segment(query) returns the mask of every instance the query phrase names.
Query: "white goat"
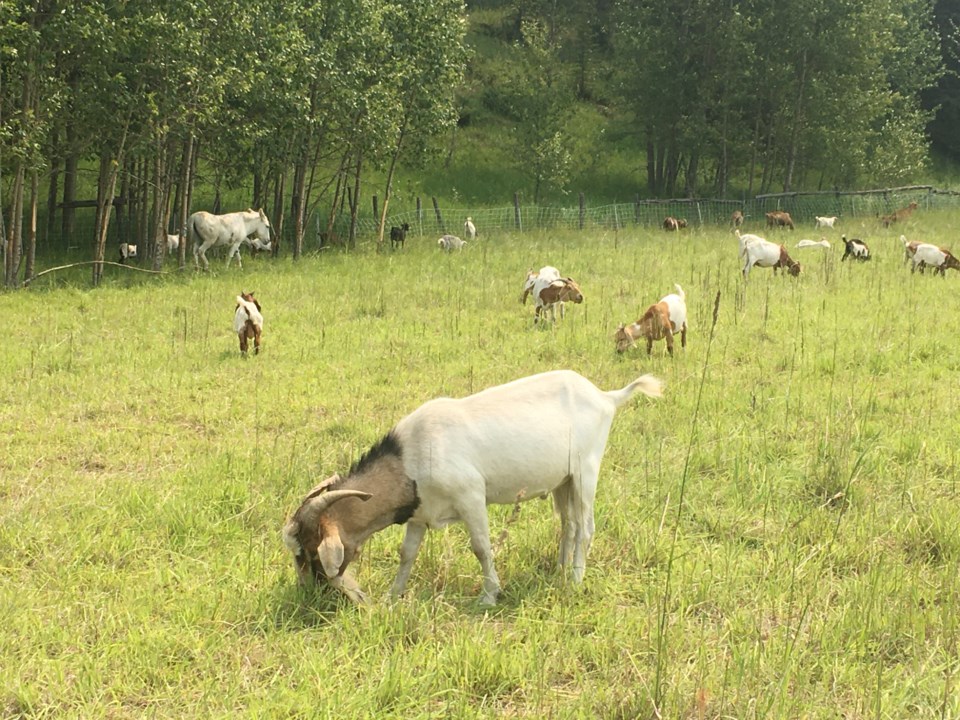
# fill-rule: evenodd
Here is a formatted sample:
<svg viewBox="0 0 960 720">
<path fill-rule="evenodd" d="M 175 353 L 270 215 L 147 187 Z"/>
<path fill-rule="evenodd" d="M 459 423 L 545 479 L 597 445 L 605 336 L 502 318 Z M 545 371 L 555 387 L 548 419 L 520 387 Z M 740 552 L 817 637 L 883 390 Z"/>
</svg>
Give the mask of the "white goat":
<svg viewBox="0 0 960 720">
<path fill-rule="evenodd" d="M 453 250 L 462 250 L 467 243 L 457 236 L 446 234 L 441 237 L 438 241 L 438 246 L 446 252 L 450 252 Z"/>
<path fill-rule="evenodd" d="M 919 243 L 912 258 L 913 262 L 911 272 L 915 272 L 918 267 L 923 274 L 925 267 L 933 267 L 935 272 L 945 276 L 946 269 L 955 269 L 960 271 L 960 262 L 948 249 L 925 243 Z"/>
<path fill-rule="evenodd" d="M 251 248 L 254 253 L 263 252 L 272 252 L 272 240 L 265 242 L 259 238 L 255 237 L 247 238 L 246 242 Z"/>
<path fill-rule="evenodd" d="M 831 217 L 827 217 L 815 216 L 815 228 L 819 228 L 826 227 L 834 228 L 836 220 L 839 219 L 835 216 Z"/>
<path fill-rule="evenodd" d="M 744 260 L 743 273 L 744 279 L 748 277 L 751 268 L 755 265 L 762 267 L 772 267 L 775 273 L 778 268 L 783 268 L 789 271 L 791 275 L 797 276 L 800 272 L 800 263 L 793 261 L 788 255 L 784 246 L 775 244 L 762 239 L 748 243 L 743 249 L 742 254 Z"/>
<path fill-rule="evenodd" d="M 180 237 L 179 234 L 166 234 L 166 242 L 168 254 L 173 254 L 178 250 Z"/>
<path fill-rule="evenodd" d="M 798 248 L 820 247 L 829 249 L 831 246 L 829 242 L 825 238 L 821 238 L 819 241 L 815 241 L 807 239 L 803 239 L 798 242 L 796 246 Z"/>
<path fill-rule="evenodd" d="M 366 539 L 389 525 L 406 523 L 399 568 L 391 590 L 394 596 L 402 595 L 427 528 L 438 528 L 455 521 L 464 521 L 483 574 L 482 604 L 494 605 L 501 587 L 492 557 L 487 504 L 512 504 L 551 493 L 561 521 L 559 565 L 572 567 L 573 581 L 581 582 L 594 529 L 593 509 L 600 467 L 614 415 L 637 391 L 655 398 L 662 394 L 662 381 L 647 374 L 619 390 L 603 392 L 575 371 L 559 370 L 523 378 L 461 399 L 439 398 L 426 403 L 403 419 L 341 478 L 335 475 L 314 488 L 286 524 L 282 534 L 285 545 L 292 551 L 300 581 L 324 579 L 357 603 L 366 597 L 346 569 Z"/>
<path fill-rule="evenodd" d="M 471 217 L 468 216 L 464 224 L 464 233 L 467 238 L 471 241 L 475 240 L 477 233 L 477 231 Z"/>
<path fill-rule="evenodd" d="M 744 258 L 745 248 L 750 244 L 757 241 L 766 242 L 764 238 L 756 235 L 747 233 L 741 234 L 738 228 L 734 231 L 738 240 L 739 246 L 739 253 L 737 257 Z"/>
</svg>

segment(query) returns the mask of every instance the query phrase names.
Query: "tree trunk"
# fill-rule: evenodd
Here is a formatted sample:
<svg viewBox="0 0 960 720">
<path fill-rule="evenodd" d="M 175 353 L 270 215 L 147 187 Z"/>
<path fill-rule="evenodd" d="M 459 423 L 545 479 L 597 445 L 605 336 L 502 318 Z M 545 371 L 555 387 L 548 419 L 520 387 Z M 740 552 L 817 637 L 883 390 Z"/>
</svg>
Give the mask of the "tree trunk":
<svg viewBox="0 0 960 720">
<path fill-rule="evenodd" d="M 30 225 L 27 238 L 26 259 L 24 277 L 25 281 L 31 281 L 35 275 L 36 263 L 37 221 L 39 186 L 39 176 L 38 172 L 35 168 L 30 171 Z"/>
<path fill-rule="evenodd" d="M 19 159 L 10 192 L 9 213 L 4 261 L 5 267 L 4 280 L 6 287 L 16 287 L 18 274 L 22 248 L 21 244 L 22 234 L 22 218 L 25 174 L 24 159 Z"/>
<path fill-rule="evenodd" d="M 73 205 L 76 199 L 76 186 L 78 162 L 78 155 L 75 148 L 76 140 L 76 134 L 72 122 L 68 122 L 66 129 L 66 143 L 67 153 L 64 164 L 63 185 L 63 209 L 61 219 L 61 242 L 65 243 L 67 247 L 74 245 L 75 221 L 75 209 Z"/>
<path fill-rule="evenodd" d="M 351 247 L 355 249 L 356 243 L 356 236 L 359 202 L 359 197 L 361 186 L 362 158 L 362 151 L 357 151 L 353 192 L 351 197 L 349 198 L 350 204 L 351 217 L 349 231 L 349 242 Z"/>
<path fill-rule="evenodd" d="M 92 274 L 92 282 L 94 287 L 99 286 L 103 273 L 103 262 L 109 224 L 110 213 L 113 207 L 113 199 L 119 168 L 123 165 L 125 154 L 125 146 L 130 120 L 129 114 L 124 125 L 121 137 L 115 157 L 106 149 L 101 152 L 98 179 L 97 207 L 95 222 L 95 253 Z"/>
<path fill-rule="evenodd" d="M 790 192 L 792 185 L 799 149 L 799 139 L 801 134 L 803 118 L 803 102 L 807 69 L 807 49 L 805 47 L 801 59 L 801 68 L 793 114 L 790 143 L 788 149 L 784 181 L 783 192 Z"/>
<path fill-rule="evenodd" d="M 655 146 L 653 140 L 653 132 L 652 128 L 647 126 L 646 153 L 646 162 L 647 178 L 648 194 L 654 197 L 657 193 L 656 182 L 656 161 Z"/>
<path fill-rule="evenodd" d="M 274 191 L 272 220 L 274 232 L 271 253 L 272 257 L 278 256 L 283 236 L 285 215 L 284 208 L 286 169 L 281 167 L 276 174 Z"/>
<path fill-rule="evenodd" d="M 185 270 L 186 264 L 187 222 L 189 207 L 189 188 L 192 182 L 192 173 L 194 158 L 194 139 L 192 134 L 184 141 L 179 180 L 179 202 L 178 230 L 180 238 L 177 253 L 177 261 L 178 267 L 181 271 Z"/>
<path fill-rule="evenodd" d="M 50 169 L 47 199 L 46 223 L 44 237 L 44 241 L 48 249 L 52 248 L 57 216 L 57 202 L 59 187 L 60 161 L 59 151 L 57 147 L 56 135 L 54 131 L 51 138 L 51 144 L 52 150 L 48 160 Z"/>
</svg>

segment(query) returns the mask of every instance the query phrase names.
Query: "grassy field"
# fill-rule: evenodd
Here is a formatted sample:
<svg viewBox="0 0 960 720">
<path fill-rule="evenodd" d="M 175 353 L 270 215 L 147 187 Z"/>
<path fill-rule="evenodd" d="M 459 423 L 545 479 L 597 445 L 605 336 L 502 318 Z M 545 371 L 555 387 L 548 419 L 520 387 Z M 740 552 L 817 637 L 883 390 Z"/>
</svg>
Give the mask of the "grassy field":
<svg viewBox="0 0 960 720">
<path fill-rule="evenodd" d="M 746 285 L 738 275 L 735 238 L 719 229 L 669 235 L 652 231 L 487 237 L 460 254 L 441 255 L 433 238 L 414 238 L 398 253 L 320 254 L 297 263 L 250 258 L 240 270 L 159 279 L 111 268 L 103 288 L 86 290 L 87 273 L 42 278 L 32 290 L 0 295 L 0 311 L 8 319 L 0 375 L 0 716 L 39 718 L 415 718 L 960 718 L 960 523 L 957 438 L 960 427 L 960 276 L 912 275 L 902 264 L 898 230 L 881 230 L 872 220 L 833 231 L 834 249 L 792 251 L 805 265 L 798 280 L 755 269 Z M 402 530 L 395 526 L 371 539 L 353 570 L 374 603 L 355 609 L 326 588 L 300 590 L 279 535 L 284 520 L 316 480 L 344 469 L 404 415 L 436 395 L 460 396 L 518 377 L 558 367 L 576 369 L 604 389 L 618 388 L 647 371 L 667 381 L 663 400 L 636 399 L 614 422 L 598 490 L 596 534 L 583 586 L 574 586 L 554 566 L 559 530 L 548 500 L 490 509 L 502 594 L 495 610 L 479 608 L 480 574 L 462 526 L 429 533 L 402 602 L 387 601 Z M 661 342 L 648 359 L 642 348 L 617 357 L 611 338 L 618 322 L 633 320 L 677 281 L 687 290 L 690 332 L 687 350 L 670 360 Z M 524 271 L 550 263 L 578 280 L 587 299 L 554 328 L 534 330 L 531 307 L 518 304 Z M 242 360 L 232 330 L 233 298 L 241 289 L 257 291 L 266 319 L 263 354 Z M 916 215 L 907 235 L 956 247 L 955 215 Z M 840 231 L 866 238 L 877 257 L 869 264 L 841 263 Z"/>
</svg>

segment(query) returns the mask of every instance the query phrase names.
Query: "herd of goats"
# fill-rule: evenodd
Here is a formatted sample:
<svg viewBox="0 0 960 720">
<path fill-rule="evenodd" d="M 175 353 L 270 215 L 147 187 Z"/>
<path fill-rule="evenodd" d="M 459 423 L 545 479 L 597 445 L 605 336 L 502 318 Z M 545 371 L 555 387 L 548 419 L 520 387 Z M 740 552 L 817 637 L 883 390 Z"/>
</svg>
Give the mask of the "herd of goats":
<svg viewBox="0 0 960 720">
<path fill-rule="evenodd" d="M 427 529 L 463 521 L 482 572 L 481 605 L 495 605 L 501 588 L 493 559 L 487 505 L 510 504 L 550 495 L 560 520 L 559 564 L 577 584 L 583 579 L 594 528 L 594 502 L 600 468 L 614 414 L 637 393 L 660 398 L 664 383 L 651 375 L 643 375 L 619 390 L 603 391 L 575 371 L 559 370 L 529 376 L 461 398 L 438 398 L 427 402 L 401 420 L 341 476 L 337 473 L 313 487 L 287 521 L 281 533 L 301 583 L 325 581 L 355 603 L 368 600 L 348 568 L 367 538 L 393 524 L 406 525 L 398 569 L 390 595 L 402 596 Z M 643 337 L 651 354 L 654 341 L 665 340 L 668 353 L 673 354 L 675 334 L 686 347 L 687 311 L 683 287 L 675 284 L 675 291 L 649 307 L 636 322 L 619 326 L 615 336 L 616 350 L 621 353 Z M 550 265 L 525 277 L 521 301 L 534 297 L 534 323 L 564 315 L 564 302 L 581 303 L 584 297 L 576 282 Z M 746 279 L 753 265 L 799 274 L 801 265 L 790 258 L 785 247 L 740 230 L 744 217 L 738 212 L 731 218 Z M 250 339 L 259 353 L 263 321 L 260 305 L 251 292 L 236 297 L 235 329 L 245 356 Z M 913 262 L 913 270 L 931 267 L 943 275 L 948 268 L 960 269 L 960 263 L 947 249 L 902 238 L 906 259 Z M 864 241 L 845 237 L 843 260 L 870 261 L 872 252 Z M 768 227 L 795 228 L 789 213 L 777 211 L 766 214 Z M 461 250 L 467 241 L 445 234 L 437 243 L 444 251 Z M 916 203 L 880 219 L 887 227 L 910 216 Z M 391 243 L 402 248 L 409 226 L 391 228 Z M 201 248 L 211 239 L 209 221 L 195 227 Z M 828 240 L 800 240 L 798 248 L 830 248 Z M 668 217 L 662 226 L 676 232 L 687 225 L 682 219 Z M 816 228 L 835 228 L 836 217 L 815 217 Z M 477 229 L 468 217 L 464 232 L 471 241 L 477 237 Z"/>
</svg>

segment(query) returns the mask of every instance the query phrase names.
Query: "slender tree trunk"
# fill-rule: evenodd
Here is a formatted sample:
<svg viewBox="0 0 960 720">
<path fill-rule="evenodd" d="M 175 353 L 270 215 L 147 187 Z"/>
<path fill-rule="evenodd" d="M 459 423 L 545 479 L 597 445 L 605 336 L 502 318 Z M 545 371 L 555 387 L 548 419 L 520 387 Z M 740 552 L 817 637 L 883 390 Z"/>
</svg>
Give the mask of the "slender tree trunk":
<svg viewBox="0 0 960 720">
<path fill-rule="evenodd" d="M 388 213 L 388 206 L 391 198 L 392 186 L 392 182 L 397 161 L 403 145 L 409 120 L 410 111 L 406 111 L 404 116 L 393 151 L 386 179 L 383 203 L 378 224 L 377 245 L 378 251 L 382 249 L 386 218 Z M 405 103 L 405 106 L 409 107 L 409 103 Z"/>
<path fill-rule="evenodd" d="M 52 132 L 51 137 L 51 153 L 48 159 L 50 169 L 47 198 L 46 221 L 45 226 L 44 239 L 47 249 L 52 248 L 57 218 L 57 199 L 59 195 L 59 184 L 60 164 L 59 149 L 56 138 L 56 132 Z"/>
<path fill-rule="evenodd" d="M 792 186 L 799 148 L 800 137 L 802 132 L 805 86 L 807 70 L 807 51 L 805 47 L 801 59 L 801 68 L 794 108 L 792 123 L 790 143 L 788 149 L 783 192 L 789 192 Z"/>
<path fill-rule="evenodd" d="M 192 182 L 192 171 L 194 159 L 194 138 L 192 134 L 184 141 L 183 154 L 182 152 L 179 185 L 179 202 L 178 230 L 180 238 L 177 253 L 177 261 L 178 267 L 182 272 L 186 266 L 187 222 L 189 207 L 189 188 Z"/>
<path fill-rule="evenodd" d="M 35 168 L 30 171 L 30 225 L 27 238 L 26 259 L 24 275 L 24 279 L 28 281 L 32 280 L 35 274 L 36 262 L 37 226 L 39 186 L 39 176 L 38 172 Z"/>
<path fill-rule="evenodd" d="M 352 195 L 349 199 L 351 215 L 349 233 L 349 241 L 351 248 L 355 248 L 356 244 L 357 225 L 359 202 L 359 197 L 361 186 L 362 159 L 362 152 L 358 150 L 355 169 L 354 184 Z"/>
<path fill-rule="evenodd" d="M 7 287 L 16 287 L 22 248 L 22 219 L 25 173 L 25 161 L 20 159 L 11 185 L 5 254 L 5 273 L 4 282 Z"/>
<path fill-rule="evenodd" d="M 272 217 L 273 221 L 274 235 L 271 253 L 274 258 L 278 256 L 283 236 L 285 214 L 284 207 L 286 168 L 282 167 L 277 170 L 275 183 L 273 209 Z"/>
<path fill-rule="evenodd" d="M 654 197 L 657 193 L 656 176 L 656 156 L 655 145 L 653 139 L 653 129 L 647 126 L 646 153 L 646 162 L 647 178 L 648 194 Z"/>
<path fill-rule="evenodd" d="M 756 168 L 760 133 L 760 115 L 758 112 L 755 121 L 753 139 L 751 146 L 751 155 L 749 175 L 749 180 L 747 194 L 752 197 L 754 193 L 753 190 Z"/>
<path fill-rule="evenodd" d="M 685 196 L 689 198 L 695 197 L 697 192 L 697 177 L 699 170 L 699 150 L 694 149 L 691 154 L 687 167 L 685 179 Z"/>
<path fill-rule="evenodd" d="M 61 219 L 61 242 L 65 243 L 68 247 L 74 244 L 75 222 L 75 209 L 73 205 L 76 199 L 76 186 L 78 163 L 78 154 L 76 150 L 76 133 L 72 121 L 67 123 L 65 134 L 67 153 L 64 164 L 63 185 L 63 203 Z"/>
<path fill-rule="evenodd" d="M 97 206 L 95 224 L 95 254 L 92 275 L 92 282 L 94 287 L 99 286 L 103 273 L 103 263 L 109 223 L 110 214 L 113 207 L 113 200 L 119 168 L 123 165 L 125 156 L 126 142 L 130 119 L 129 114 L 122 130 L 121 137 L 115 157 L 107 150 L 101 151 L 98 184 Z"/>
</svg>

